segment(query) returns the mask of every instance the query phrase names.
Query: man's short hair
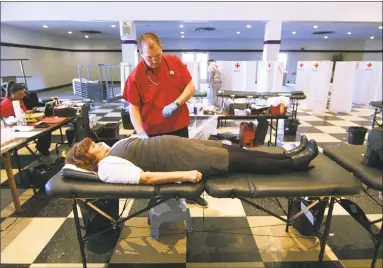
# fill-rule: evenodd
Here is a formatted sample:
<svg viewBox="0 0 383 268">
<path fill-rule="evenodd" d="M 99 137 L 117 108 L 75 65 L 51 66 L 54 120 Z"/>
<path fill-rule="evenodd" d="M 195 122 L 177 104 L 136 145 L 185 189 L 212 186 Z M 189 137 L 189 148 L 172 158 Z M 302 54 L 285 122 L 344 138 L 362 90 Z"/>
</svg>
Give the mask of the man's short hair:
<svg viewBox="0 0 383 268">
<path fill-rule="evenodd" d="M 137 46 L 140 52 L 141 52 L 141 49 L 142 43 L 146 42 L 150 40 L 152 40 L 157 44 L 160 46 L 161 46 L 161 43 L 159 37 L 155 34 L 151 32 L 147 32 L 140 36 L 137 43 Z"/>
<path fill-rule="evenodd" d="M 212 62 L 216 62 L 215 61 L 214 59 L 210 59 L 209 58 L 208 63 Z"/>
</svg>

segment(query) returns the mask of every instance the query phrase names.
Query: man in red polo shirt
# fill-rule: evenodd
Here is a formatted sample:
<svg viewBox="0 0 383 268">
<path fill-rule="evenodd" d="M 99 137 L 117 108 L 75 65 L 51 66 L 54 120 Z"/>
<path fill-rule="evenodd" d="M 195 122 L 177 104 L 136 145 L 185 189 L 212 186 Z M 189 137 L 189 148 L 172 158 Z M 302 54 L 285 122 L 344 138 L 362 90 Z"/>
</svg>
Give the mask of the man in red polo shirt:
<svg viewBox="0 0 383 268">
<path fill-rule="evenodd" d="M 183 62 L 176 55 L 163 55 L 161 42 L 157 36 L 153 33 L 145 33 L 139 39 L 137 45 L 143 59 L 130 74 L 126 82 L 122 96 L 125 100 L 129 102 L 129 109 L 131 121 L 138 135 L 145 138 L 162 135 L 174 135 L 187 138 L 189 137 L 188 128 L 190 121 L 189 112 L 186 103 L 193 95 L 195 90 L 191 75 Z M 202 207 L 207 207 L 207 203 L 203 198 L 199 198 L 193 202 Z"/>
<path fill-rule="evenodd" d="M 138 45 L 143 61 L 139 62 L 135 69 L 131 72 L 125 84 L 124 92 L 122 97 L 130 103 L 129 109 L 132 123 L 137 133 L 143 137 L 163 135 L 175 135 L 184 137 L 188 137 L 188 126 L 190 122 L 189 112 L 186 103 L 196 91 L 191 76 L 184 63 L 176 55 L 162 55 L 162 47 L 159 39 L 154 33 L 145 33 L 139 38 Z"/>
</svg>

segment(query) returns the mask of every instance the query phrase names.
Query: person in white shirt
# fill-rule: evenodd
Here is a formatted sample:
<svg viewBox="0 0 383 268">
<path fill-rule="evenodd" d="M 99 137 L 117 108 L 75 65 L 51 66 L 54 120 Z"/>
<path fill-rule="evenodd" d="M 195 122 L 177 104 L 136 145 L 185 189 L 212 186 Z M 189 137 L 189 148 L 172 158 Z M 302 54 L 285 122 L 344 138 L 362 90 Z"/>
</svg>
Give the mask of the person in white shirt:
<svg viewBox="0 0 383 268">
<path fill-rule="evenodd" d="M 211 104 L 216 106 L 218 107 L 219 106 L 217 94 L 218 92 L 221 88 L 222 79 L 218 64 L 213 60 L 215 59 L 209 59 L 208 62 L 208 83 L 210 91 L 210 98 L 212 103 Z"/>
<path fill-rule="evenodd" d="M 66 157 L 66 163 L 88 171 L 96 172 L 101 180 L 107 183 L 136 184 L 157 184 L 186 181 L 196 183 L 200 181 L 203 177 L 220 175 L 230 173 L 250 173 L 259 174 L 282 173 L 309 169 L 309 164 L 318 154 L 318 147 L 314 140 L 308 141 L 306 137 L 302 136 L 301 143 L 297 148 L 277 154 L 258 151 L 252 151 L 224 144 L 220 141 L 202 140 L 196 140 L 166 135 L 144 139 L 137 136 L 120 140 L 110 148 L 102 143 L 95 143 L 90 138 L 86 138 L 80 142 L 73 145 L 69 150 Z"/>
</svg>

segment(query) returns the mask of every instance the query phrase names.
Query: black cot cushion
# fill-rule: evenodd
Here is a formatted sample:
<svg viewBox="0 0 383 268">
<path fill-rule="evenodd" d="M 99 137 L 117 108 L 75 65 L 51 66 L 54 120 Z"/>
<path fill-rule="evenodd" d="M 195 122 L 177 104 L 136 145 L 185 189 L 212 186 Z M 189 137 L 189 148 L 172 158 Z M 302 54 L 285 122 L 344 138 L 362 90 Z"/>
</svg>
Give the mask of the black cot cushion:
<svg viewBox="0 0 383 268">
<path fill-rule="evenodd" d="M 371 188 L 375 190 L 383 191 L 383 186 L 382 171 L 377 168 L 366 166 L 362 164 L 363 155 L 366 151 L 367 147 L 366 145 L 354 145 L 343 143 L 328 147 L 323 151 L 324 154 L 336 162 L 345 169 L 352 173 L 366 185 Z"/>
<path fill-rule="evenodd" d="M 301 171 L 289 173 L 272 175 L 240 174 L 229 175 L 224 178 L 216 178 L 212 177 L 205 182 L 205 191 L 210 195 L 217 198 L 238 197 L 250 198 L 261 197 L 287 197 L 310 196 L 314 197 L 336 195 L 334 196 L 351 195 L 358 194 L 361 186 L 358 180 L 348 172 L 334 162 L 329 159 L 320 153 L 317 158 L 312 163 L 316 167 L 308 171 Z M 276 151 L 272 149 L 267 151 Z"/>
<path fill-rule="evenodd" d="M 368 104 L 371 106 L 375 108 L 378 108 L 383 109 L 383 101 L 372 101 Z"/>
<path fill-rule="evenodd" d="M 132 198 L 140 198 L 149 199 L 154 197 L 171 198 L 178 198 L 194 199 L 201 195 L 204 189 L 202 183 L 195 184 L 189 183 L 184 183 L 180 184 L 176 183 L 159 185 L 131 184 L 115 184 L 105 183 L 100 180 L 99 181 L 81 180 L 62 176 L 60 171 L 49 180 L 45 186 L 46 194 L 53 197 L 62 198 L 69 198 L 74 197 L 78 198 L 103 199 Z"/>
</svg>

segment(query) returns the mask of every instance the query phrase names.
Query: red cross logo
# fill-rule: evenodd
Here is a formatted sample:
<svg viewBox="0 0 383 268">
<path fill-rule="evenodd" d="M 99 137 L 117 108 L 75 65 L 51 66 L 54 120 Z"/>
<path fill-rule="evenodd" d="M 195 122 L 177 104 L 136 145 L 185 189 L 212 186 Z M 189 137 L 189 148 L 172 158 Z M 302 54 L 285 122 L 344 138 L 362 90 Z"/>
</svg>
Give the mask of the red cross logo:
<svg viewBox="0 0 383 268">
<path fill-rule="evenodd" d="M 271 68 L 271 64 L 269 62 L 268 67 Z"/>
<path fill-rule="evenodd" d="M 317 62 L 314 66 L 317 68 L 318 68 L 319 64 Z"/>
<path fill-rule="evenodd" d="M 238 63 L 234 66 L 237 68 L 239 68 L 240 65 Z"/>
<path fill-rule="evenodd" d="M 369 64 L 366 65 L 370 68 L 372 65 L 370 62 Z"/>
<path fill-rule="evenodd" d="M 305 65 L 302 63 L 301 62 L 300 67 L 303 67 Z"/>
</svg>

